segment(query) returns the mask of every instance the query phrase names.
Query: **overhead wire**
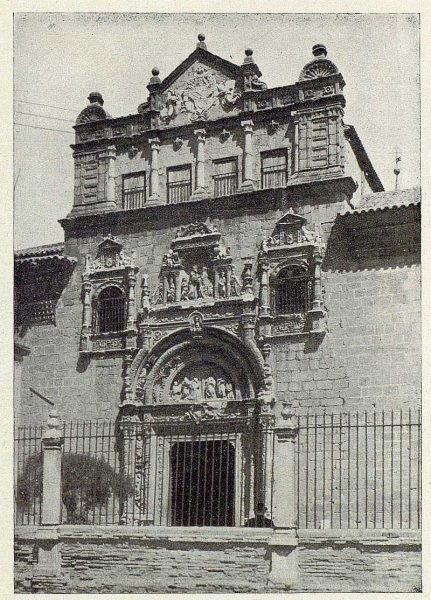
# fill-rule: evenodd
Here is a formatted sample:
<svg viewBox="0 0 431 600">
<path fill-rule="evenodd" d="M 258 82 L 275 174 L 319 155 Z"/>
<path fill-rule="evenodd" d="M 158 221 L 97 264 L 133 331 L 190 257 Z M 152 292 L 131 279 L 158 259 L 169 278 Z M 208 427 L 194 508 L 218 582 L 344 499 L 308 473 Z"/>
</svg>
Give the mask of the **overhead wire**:
<svg viewBox="0 0 431 600">
<path fill-rule="evenodd" d="M 61 132 L 71 134 L 76 133 L 72 130 L 64 130 L 39 126 L 14 122 L 13 124 L 19 126 L 27 127 L 37 129 L 38 129 Z"/>
<path fill-rule="evenodd" d="M 21 103 L 47 107 L 72 112 L 75 114 L 80 112 L 81 109 L 68 108 L 42 103 L 40 103 L 28 101 L 16 99 L 16 102 Z"/>
<path fill-rule="evenodd" d="M 29 112 L 19 111 L 15 111 L 15 114 L 19 114 L 37 117 L 53 120 L 63 121 L 65 122 L 74 123 L 74 119 L 68 119 L 38 114 Z"/>
</svg>

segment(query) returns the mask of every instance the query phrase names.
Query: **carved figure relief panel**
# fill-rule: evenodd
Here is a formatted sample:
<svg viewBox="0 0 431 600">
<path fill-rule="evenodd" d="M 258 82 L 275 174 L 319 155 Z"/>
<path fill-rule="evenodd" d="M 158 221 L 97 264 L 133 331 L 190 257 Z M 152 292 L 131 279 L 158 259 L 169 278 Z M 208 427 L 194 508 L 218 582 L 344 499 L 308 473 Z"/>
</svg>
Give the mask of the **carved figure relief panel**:
<svg viewBox="0 0 431 600">
<path fill-rule="evenodd" d="M 170 392 L 170 399 L 173 403 L 188 402 L 212 402 L 234 400 L 236 399 L 235 386 L 230 377 L 217 365 L 208 363 L 198 366 L 188 367 L 181 372 L 174 380 L 171 385 Z"/>
<path fill-rule="evenodd" d="M 169 124 L 175 121 L 176 126 L 196 121 L 217 118 L 237 108 L 237 103 L 241 95 L 236 85 L 235 80 L 201 62 L 196 62 L 175 81 L 169 89 L 162 93 L 160 117 L 163 124 Z"/>
<path fill-rule="evenodd" d="M 243 285 L 236 273 L 229 248 L 225 248 L 221 242 L 221 235 L 214 226 L 204 223 L 193 223 L 178 230 L 177 235 L 170 248 L 163 258 L 158 288 L 153 297 L 153 304 L 165 305 L 177 302 L 200 301 L 211 298 L 218 299 L 239 297 L 243 292 Z"/>
</svg>

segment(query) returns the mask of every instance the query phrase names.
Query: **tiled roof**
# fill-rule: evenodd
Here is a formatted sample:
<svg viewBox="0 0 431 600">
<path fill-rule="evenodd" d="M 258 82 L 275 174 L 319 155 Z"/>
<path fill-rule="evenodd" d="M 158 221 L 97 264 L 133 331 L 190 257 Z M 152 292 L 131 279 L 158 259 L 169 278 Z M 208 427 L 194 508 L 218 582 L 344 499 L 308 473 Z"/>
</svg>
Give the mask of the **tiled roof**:
<svg viewBox="0 0 431 600">
<path fill-rule="evenodd" d="M 420 187 L 415 187 L 410 189 L 395 191 L 379 192 L 365 196 L 359 201 L 355 207 L 339 213 L 341 216 L 386 210 L 391 209 L 419 205 L 421 201 L 421 194 Z"/>
<path fill-rule="evenodd" d="M 15 258 L 15 262 L 19 263 L 32 262 L 48 259 L 53 259 L 66 260 L 70 262 L 75 262 L 76 259 L 64 256 L 64 243 L 58 243 L 45 245 L 29 248 L 19 250 L 14 253 Z"/>
</svg>

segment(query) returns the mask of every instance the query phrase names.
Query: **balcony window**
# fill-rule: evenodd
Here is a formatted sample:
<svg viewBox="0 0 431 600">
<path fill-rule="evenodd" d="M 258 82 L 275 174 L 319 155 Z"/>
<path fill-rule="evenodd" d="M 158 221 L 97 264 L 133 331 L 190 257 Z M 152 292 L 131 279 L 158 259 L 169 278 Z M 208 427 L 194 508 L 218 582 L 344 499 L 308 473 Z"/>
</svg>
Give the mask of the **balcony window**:
<svg viewBox="0 0 431 600">
<path fill-rule="evenodd" d="M 230 159 L 225 159 L 214 161 L 214 173 L 213 177 L 214 185 L 214 196 L 217 197 L 232 195 L 237 191 L 238 183 L 238 164 L 236 158 L 228 158 Z"/>
<path fill-rule="evenodd" d="M 140 208 L 144 206 L 146 202 L 146 179 L 145 172 L 139 172 L 126 175 L 123 176 L 123 208 L 126 210 Z"/>
<path fill-rule="evenodd" d="M 285 268 L 281 271 L 274 282 L 273 297 L 275 314 L 280 315 L 302 314 L 307 312 L 311 309 L 312 281 L 305 269 L 299 266 L 294 265 Z"/>
<path fill-rule="evenodd" d="M 122 290 L 115 286 L 109 286 L 102 290 L 96 299 L 93 314 L 93 332 L 97 334 L 104 333 L 111 333 L 123 331 L 125 327 L 125 296 Z"/>
<path fill-rule="evenodd" d="M 182 165 L 180 166 L 172 167 L 167 169 L 167 180 L 168 204 L 173 204 L 186 202 L 190 199 L 192 188 L 192 178 L 191 165 Z"/>
<path fill-rule="evenodd" d="M 263 189 L 281 187 L 285 186 L 287 182 L 287 154 L 286 149 L 283 148 L 262 153 L 261 158 L 261 184 Z"/>
</svg>

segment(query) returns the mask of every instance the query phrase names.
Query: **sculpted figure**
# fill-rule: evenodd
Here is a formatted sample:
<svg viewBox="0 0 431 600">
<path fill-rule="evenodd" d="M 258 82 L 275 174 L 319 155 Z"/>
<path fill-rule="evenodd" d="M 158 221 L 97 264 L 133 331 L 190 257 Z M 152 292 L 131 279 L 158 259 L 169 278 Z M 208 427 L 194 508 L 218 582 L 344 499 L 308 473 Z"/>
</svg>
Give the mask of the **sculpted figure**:
<svg viewBox="0 0 431 600">
<path fill-rule="evenodd" d="M 187 300 L 188 298 L 188 293 L 189 285 L 187 279 L 183 279 L 181 283 L 181 300 Z"/>
<path fill-rule="evenodd" d="M 227 290 L 226 283 L 226 273 L 222 271 L 219 275 L 219 280 L 218 287 L 219 297 L 224 298 L 226 297 Z"/>
<path fill-rule="evenodd" d="M 182 387 L 178 380 L 175 380 L 172 385 L 171 392 L 171 400 L 179 402 L 181 399 L 182 391 Z"/>
<path fill-rule="evenodd" d="M 201 384 L 197 377 L 194 377 L 190 383 L 190 392 L 189 399 L 193 401 L 199 401 L 201 398 Z"/>
<path fill-rule="evenodd" d="M 227 382 L 226 385 L 226 392 L 227 400 L 235 400 L 235 396 L 233 391 L 233 387 L 231 383 Z"/>
<path fill-rule="evenodd" d="M 190 395 L 191 387 L 190 383 L 191 384 L 190 380 L 186 377 L 185 377 L 181 385 L 181 399 L 182 401 L 186 401 L 189 399 Z"/>
<path fill-rule="evenodd" d="M 231 284 L 231 295 L 234 296 L 239 296 L 241 293 L 242 286 L 238 278 L 235 273 L 235 268 L 233 265 L 231 271 L 231 276 L 230 280 Z"/>
<path fill-rule="evenodd" d="M 215 379 L 213 377 L 209 377 L 205 382 L 205 386 L 204 395 L 205 399 L 215 399 L 216 397 Z"/>
<path fill-rule="evenodd" d="M 207 267 L 203 266 L 201 272 L 199 285 L 201 296 L 204 298 L 213 296 L 213 285 L 208 275 Z"/>
<path fill-rule="evenodd" d="M 174 282 L 171 282 L 169 285 L 167 293 L 167 301 L 170 302 L 174 302 L 175 300 L 175 286 Z"/>
<path fill-rule="evenodd" d="M 217 379 L 217 397 L 222 399 L 226 399 L 226 385 L 225 381 L 221 378 Z"/>
<path fill-rule="evenodd" d="M 197 269 L 197 265 L 194 265 L 191 270 L 189 279 L 188 288 L 188 299 L 195 299 L 199 297 L 200 283 L 200 276 Z"/>
</svg>

